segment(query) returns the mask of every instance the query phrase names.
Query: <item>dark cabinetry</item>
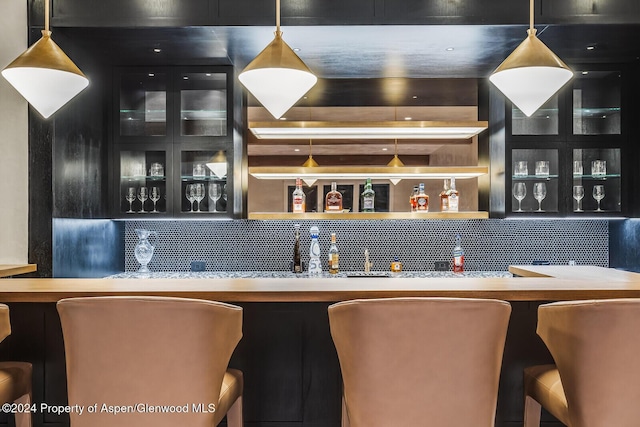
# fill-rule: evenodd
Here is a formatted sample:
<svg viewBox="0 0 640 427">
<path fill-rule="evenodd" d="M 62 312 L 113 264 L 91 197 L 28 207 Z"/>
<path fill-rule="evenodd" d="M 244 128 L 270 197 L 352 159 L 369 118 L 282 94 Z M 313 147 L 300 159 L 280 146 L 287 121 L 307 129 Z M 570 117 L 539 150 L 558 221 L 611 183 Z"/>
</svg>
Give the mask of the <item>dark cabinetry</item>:
<svg viewBox="0 0 640 427">
<path fill-rule="evenodd" d="M 210 214 L 216 216 L 228 216 L 233 210 L 233 197 L 226 196 L 233 193 L 232 89 L 230 73 L 232 67 L 157 67 L 153 68 L 117 69 L 114 75 L 114 108 L 112 132 L 112 189 L 113 213 L 114 217 L 167 216 L 188 216 Z"/>
<path fill-rule="evenodd" d="M 528 215 L 557 216 L 615 216 L 628 215 L 629 209 L 626 194 L 629 171 L 627 163 L 630 153 L 626 115 L 627 96 L 624 89 L 626 76 L 623 67 L 615 66 L 573 66 L 575 76 L 571 82 L 530 117 L 526 117 L 520 110 L 508 103 L 506 107 L 506 212 L 508 216 Z"/>
</svg>

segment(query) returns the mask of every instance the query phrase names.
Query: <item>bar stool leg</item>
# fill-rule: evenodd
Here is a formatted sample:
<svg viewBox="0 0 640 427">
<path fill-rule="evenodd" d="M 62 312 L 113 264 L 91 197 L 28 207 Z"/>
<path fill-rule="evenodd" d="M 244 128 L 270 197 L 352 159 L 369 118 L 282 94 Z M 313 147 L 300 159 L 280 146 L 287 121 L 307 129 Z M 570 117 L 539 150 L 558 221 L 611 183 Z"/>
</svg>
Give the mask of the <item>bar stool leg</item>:
<svg viewBox="0 0 640 427">
<path fill-rule="evenodd" d="M 229 409 L 226 414 L 227 420 L 227 427 L 243 427 L 243 409 L 242 396 L 240 396 Z"/>
<path fill-rule="evenodd" d="M 16 427 L 32 427 L 32 423 L 31 414 L 28 410 L 23 412 L 15 412 L 15 421 Z M 31 394 L 27 393 L 15 401 L 18 405 L 22 404 L 25 406 L 31 406 L 32 403 Z"/>
<path fill-rule="evenodd" d="M 345 399 L 343 394 L 342 399 L 342 408 L 341 423 L 341 427 L 350 427 L 350 424 L 347 411 Z"/>
<path fill-rule="evenodd" d="M 529 396 L 525 396 L 524 415 L 524 427 L 540 427 L 541 405 L 534 399 Z"/>
</svg>

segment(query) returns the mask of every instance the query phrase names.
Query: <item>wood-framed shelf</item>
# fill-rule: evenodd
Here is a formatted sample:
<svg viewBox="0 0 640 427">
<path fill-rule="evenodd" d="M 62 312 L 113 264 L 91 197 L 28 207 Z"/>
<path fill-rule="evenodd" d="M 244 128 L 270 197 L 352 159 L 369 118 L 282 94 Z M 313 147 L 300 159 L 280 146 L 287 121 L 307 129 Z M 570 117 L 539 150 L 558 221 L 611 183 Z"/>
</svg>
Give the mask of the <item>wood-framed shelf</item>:
<svg viewBox="0 0 640 427">
<path fill-rule="evenodd" d="M 466 211 L 464 212 L 376 212 L 371 213 L 365 212 L 323 213 L 318 212 L 300 213 L 270 212 L 254 212 L 248 214 L 248 219 L 253 220 L 393 220 L 416 219 L 440 219 L 444 220 L 469 219 L 488 219 L 488 212 L 478 211 Z"/>
<path fill-rule="evenodd" d="M 488 174 L 488 166 L 447 166 L 413 167 L 366 166 L 292 167 L 269 167 L 249 167 L 249 174 L 259 179 L 295 179 L 299 177 L 304 180 L 315 179 L 364 179 L 368 178 L 397 180 L 406 179 L 442 179 L 454 177 L 460 179 L 476 178 L 483 175 Z"/>
</svg>

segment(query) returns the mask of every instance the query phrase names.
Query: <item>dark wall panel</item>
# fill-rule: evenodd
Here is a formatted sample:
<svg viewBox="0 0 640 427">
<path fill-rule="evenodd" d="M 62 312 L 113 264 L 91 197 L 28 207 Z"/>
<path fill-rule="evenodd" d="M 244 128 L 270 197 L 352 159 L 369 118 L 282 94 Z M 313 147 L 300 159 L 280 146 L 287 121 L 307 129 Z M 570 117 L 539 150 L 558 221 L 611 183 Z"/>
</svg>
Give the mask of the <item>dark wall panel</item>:
<svg viewBox="0 0 640 427">
<path fill-rule="evenodd" d="M 640 272 L 640 220 L 634 219 L 626 219 L 628 220 L 611 221 L 609 225 L 609 241 L 610 267 L 623 269 L 636 272 Z"/>
</svg>

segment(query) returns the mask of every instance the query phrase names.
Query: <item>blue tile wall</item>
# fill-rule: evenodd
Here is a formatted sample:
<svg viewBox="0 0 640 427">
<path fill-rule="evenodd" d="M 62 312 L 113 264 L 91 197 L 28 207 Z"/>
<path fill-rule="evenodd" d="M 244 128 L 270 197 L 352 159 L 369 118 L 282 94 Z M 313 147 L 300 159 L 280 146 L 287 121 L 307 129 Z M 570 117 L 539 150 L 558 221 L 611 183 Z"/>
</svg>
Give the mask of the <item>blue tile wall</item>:
<svg viewBox="0 0 640 427">
<path fill-rule="evenodd" d="M 317 225 L 321 230 L 320 243 L 324 255 L 328 252 L 330 232 L 335 232 L 340 253 L 340 263 L 342 271 L 358 271 L 363 269 L 364 249 L 368 247 L 374 270 L 388 270 L 390 261 L 397 256 L 408 271 L 433 270 L 435 261 L 450 261 L 455 235 L 461 234 L 467 270 L 490 271 L 505 271 L 510 264 L 530 264 L 535 260 L 548 261 L 553 264 L 567 264 L 571 259 L 578 263 L 609 267 L 609 225 L 607 220 L 432 220 L 276 221 L 238 220 L 229 221 L 133 220 L 124 221 L 124 259 L 125 271 L 136 271 L 139 266 L 133 254 L 138 239 L 134 229 L 142 228 L 158 232 L 154 256 L 148 267 L 153 271 L 189 271 L 191 261 L 205 261 L 207 271 L 287 271 L 292 258 L 294 223 L 301 223 L 301 248 L 304 262 L 308 259 L 310 225 Z"/>
</svg>

